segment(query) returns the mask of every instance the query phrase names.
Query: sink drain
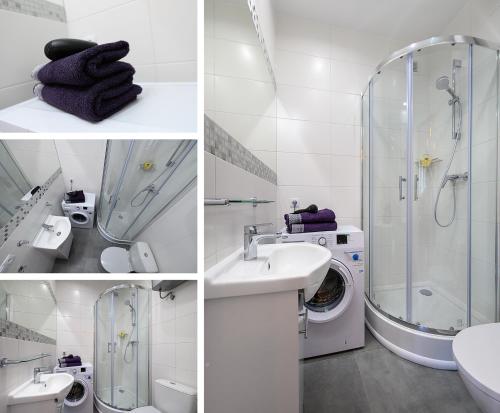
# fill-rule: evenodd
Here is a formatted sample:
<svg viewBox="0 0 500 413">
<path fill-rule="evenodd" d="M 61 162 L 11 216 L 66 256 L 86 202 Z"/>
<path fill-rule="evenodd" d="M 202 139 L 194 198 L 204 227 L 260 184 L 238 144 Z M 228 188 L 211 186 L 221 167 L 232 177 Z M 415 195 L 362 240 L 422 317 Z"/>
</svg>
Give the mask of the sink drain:
<svg viewBox="0 0 500 413">
<path fill-rule="evenodd" d="M 422 289 L 418 291 L 420 292 L 419 293 L 425 296 L 432 296 L 432 294 L 433 294 L 431 290 L 427 289 Z"/>
</svg>

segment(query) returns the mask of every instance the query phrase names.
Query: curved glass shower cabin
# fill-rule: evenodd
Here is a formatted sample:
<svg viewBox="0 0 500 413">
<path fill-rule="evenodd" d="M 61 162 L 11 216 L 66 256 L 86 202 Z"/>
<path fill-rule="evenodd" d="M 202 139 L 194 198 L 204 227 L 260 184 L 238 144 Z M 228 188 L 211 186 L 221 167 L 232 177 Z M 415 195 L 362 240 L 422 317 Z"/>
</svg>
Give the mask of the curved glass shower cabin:
<svg viewBox="0 0 500 413">
<path fill-rule="evenodd" d="M 118 243 L 129 243 L 159 215 L 171 206 L 195 185 L 197 177 L 197 160 L 196 141 L 192 140 L 108 140 L 107 145 L 103 177 L 98 214 L 98 229 L 103 236 L 110 241 Z"/>
<path fill-rule="evenodd" d="M 150 396 L 149 369 L 149 321 L 150 311 L 148 290 L 134 284 L 125 284 L 110 288 L 101 294 L 95 305 L 94 382 L 95 403 L 101 413 L 127 411 L 149 405 Z"/>
<path fill-rule="evenodd" d="M 460 36 L 433 38 L 412 45 L 395 53 L 378 67 L 362 99 L 363 161 L 363 224 L 366 240 L 366 317 L 369 328 L 381 342 L 396 353 L 415 362 L 437 368 L 454 369 L 451 344 L 454 335 L 462 329 L 475 324 L 499 321 L 498 240 L 497 224 L 498 188 L 498 46 L 476 38 Z"/>
</svg>

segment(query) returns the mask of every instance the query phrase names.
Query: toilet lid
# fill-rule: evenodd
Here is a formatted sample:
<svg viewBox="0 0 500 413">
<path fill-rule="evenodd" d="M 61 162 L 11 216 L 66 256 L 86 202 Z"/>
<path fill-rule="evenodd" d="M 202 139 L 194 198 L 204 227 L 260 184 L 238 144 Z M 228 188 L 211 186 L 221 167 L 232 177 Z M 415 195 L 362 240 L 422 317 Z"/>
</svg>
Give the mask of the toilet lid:
<svg viewBox="0 0 500 413">
<path fill-rule="evenodd" d="M 146 406 L 144 407 L 143 407 L 132 410 L 133 413 L 161 413 L 161 412 L 152 406 Z"/>
<path fill-rule="evenodd" d="M 101 254 L 101 264 L 105 270 L 109 273 L 130 273 L 129 255 L 126 249 L 119 247 L 107 247 Z"/>
<path fill-rule="evenodd" d="M 500 402 L 500 323 L 492 323 L 470 327 L 460 332 L 455 338 L 452 345 L 454 357 L 457 363 L 459 368 L 466 377 L 481 390 Z"/>
</svg>

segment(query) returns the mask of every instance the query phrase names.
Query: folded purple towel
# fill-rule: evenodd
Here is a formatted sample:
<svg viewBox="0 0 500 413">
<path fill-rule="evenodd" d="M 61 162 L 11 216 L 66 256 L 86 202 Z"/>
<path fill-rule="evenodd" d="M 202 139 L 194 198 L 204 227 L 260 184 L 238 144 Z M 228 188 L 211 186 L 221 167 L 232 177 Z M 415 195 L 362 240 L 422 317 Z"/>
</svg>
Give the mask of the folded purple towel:
<svg viewBox="0 0 500 413">
<path fill-rule="evenodd" d="M 67 367 L 75 367 L 82 366 L 82 363 L 80 362 L 67 362 L 65 363 L 60 363 L 60 367 L 62 368 Z"/>
<path fill-rule="evenodd" d="M 132 76 L 135 72 L 134 68 L 128 63 L 118 61 L 129 53 L 129 44 L 123 40 L 118 42 L 99 45 L 61 59 L 48 63 L 34 73 L 35 79 L 47 85 L 63 85 L 83 87 L 90 86 L 103 79 L 121 73 L 127 73 Z"/>
<path fill-rule="evenodd" d="M 296 224 L 292 224 L 287 226 L 288 233 L 303 233 L 314 232 L 333 231 L 337 231 L 337 222 L 324 222 L 322 223 L 316 223 Z"/>
<path fill-rule="evenodd" d="M 37 85 L 34 92 L 44 101 L 53 106 L 91 122 L 97 122 L 105 119 L 119 111 L 136 99 L 142 91 L 141 87 L 132 83 L 132 76 L 127 71 L 104 79 L 90 87 L 86 88 L 82 88 L 59 85 Z"/>
<path fill-rule="evenodd" d="M 59 364 L 65 363 L 69 363 L 80 362 L 81 364 L 81 360 L 80 356 L 74 356 L 71 354 L 67 356 L 59 359 L 58 360 Z"/>
<path fill-rule="evenodd" d="M 285 221 L 287 226 L 294 224 L 318 223 L 323 222 L 335 222 L 336 217 L 334 212 L 330 209 L 323 209 L 315 213 L 304 212 L 297 214 L 284 214 Z"/>
</svg>

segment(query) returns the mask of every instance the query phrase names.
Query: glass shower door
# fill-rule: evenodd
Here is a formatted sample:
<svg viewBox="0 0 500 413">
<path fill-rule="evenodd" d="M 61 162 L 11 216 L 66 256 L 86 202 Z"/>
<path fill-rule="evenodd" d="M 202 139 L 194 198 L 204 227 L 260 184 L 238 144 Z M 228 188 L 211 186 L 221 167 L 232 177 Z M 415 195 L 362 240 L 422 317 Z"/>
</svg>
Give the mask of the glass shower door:
<svg viewBox="0 0 500 413">
<path fill-rule="evenodd" d="M 123 288 L 125 289 L 118 289 L 113 293 L 114 321 L 113 335 L 114 365 L 113 374 L 114 390 L 114 400 L 113 407 L 122 410 L 131 410 L 138 407 L 137 393 L 138 367 L 137 347 L 138 341 L 138 332 L 137 327 L 138 321 L 137 300 L 138 302 L 137 289 Z"/>
<path fill-rule="evenodd" d="M 444 44 L 417 51 L 414 55 L 414 90 L 412 151 L 413 155 L 412 222 L 412 268 L 411 272 L 412 304 L 412 323 L 425 328 L 451 332 L 467 327 L 467 311 L 468 185 L 467 179 L 462 178 L 468 171 L 468 91 L 469 44 Z M 458 99 L 454 102 L 453 95 Z"/>
<path fill-rule="evenodd" d="M 101 199 L 98 217 L 98 228 L 104 237 L 115 242 L 129 243 L 160 214 L 171 206 L 195 184 L 197 176 L 197 161 L 196 140 L 155 140 L 121 141 L 108 141 L 101 194 Z"/>
<path fill-rule="evenodd" d="M 407 179 L 407 106 L 406 59 L 398 59 L 385 67 L 383 71 L 375 75 L 370 85 L 371 90 L 372 108 L 370 115 L 370 205 L 370 298 L 375 305 L 387 313 L 406 320 L 407 316 L 406 305 L 407 292 L 406 257 L 407 198 L 408 194 Z"/>
<path fill-rule="evenodd" d="M 97 397 L 109 406 L 113 406 L 113 380 L 112 371 L 113 359 L 112 344 L 113 316 L 112 295 L 107 295 L 98 300 L 95 305 L 95 324 L 96 328 L 95 347 L 95 390 Z"/>
</svg>

